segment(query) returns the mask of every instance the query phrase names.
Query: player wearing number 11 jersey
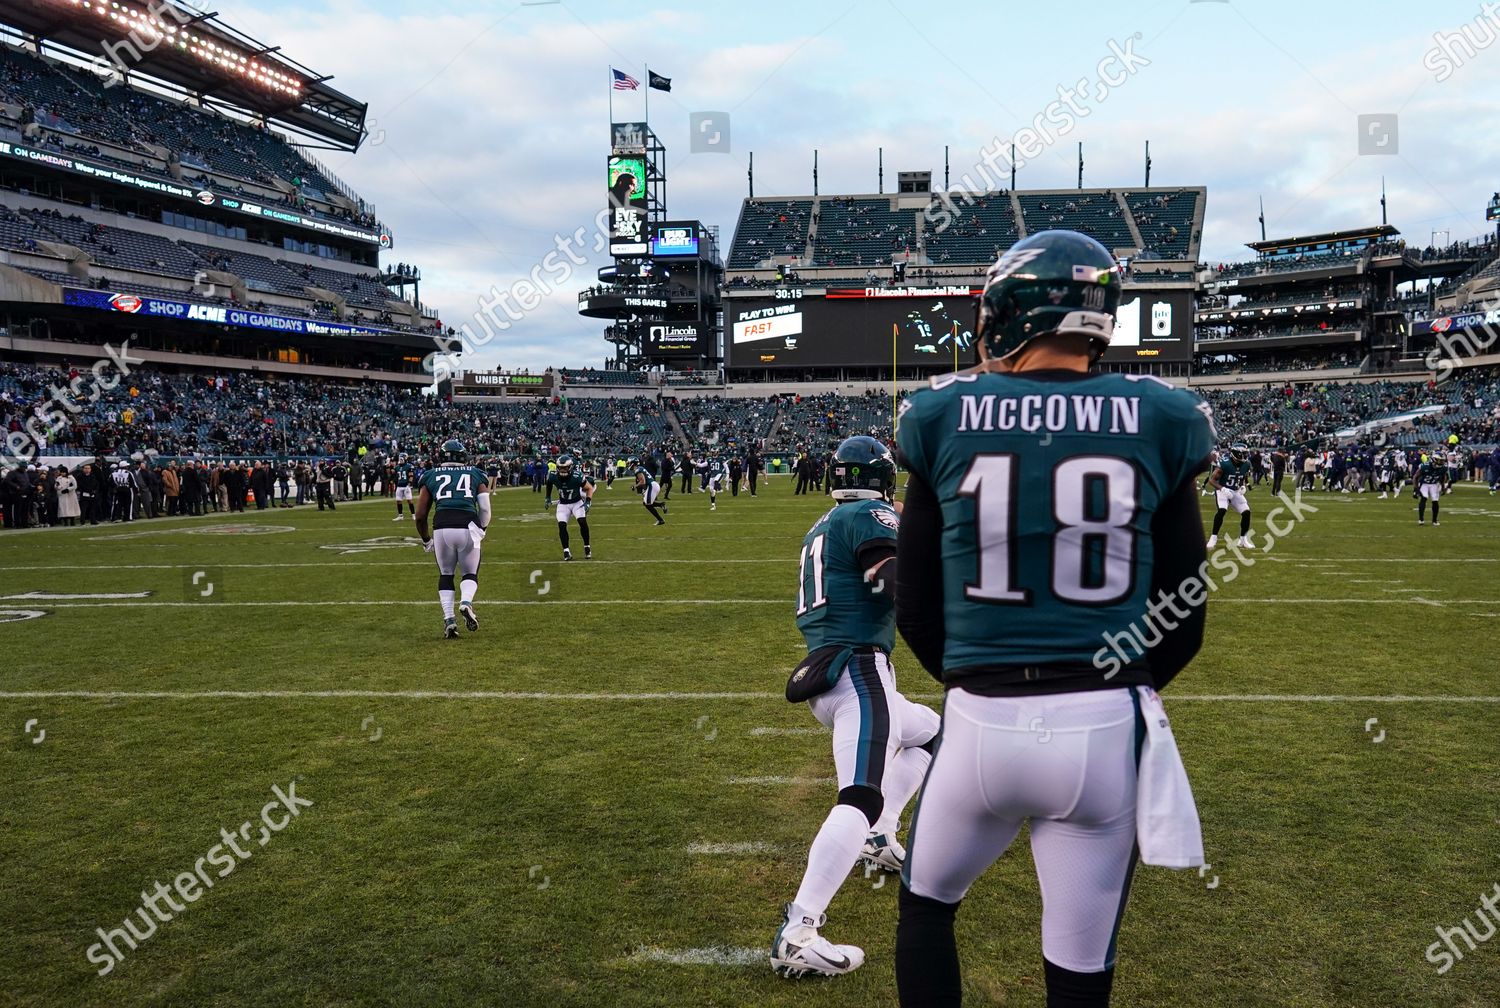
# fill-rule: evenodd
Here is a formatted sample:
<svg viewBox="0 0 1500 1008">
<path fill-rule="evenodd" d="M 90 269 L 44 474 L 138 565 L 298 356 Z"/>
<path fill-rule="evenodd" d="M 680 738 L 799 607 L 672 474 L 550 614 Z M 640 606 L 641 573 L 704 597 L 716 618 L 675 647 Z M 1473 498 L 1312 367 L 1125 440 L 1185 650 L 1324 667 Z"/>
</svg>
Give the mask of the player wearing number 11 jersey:
<svg viewBox="0 0 1500 1008">
<path fill-rule="evenodd" d="M 830 902 L 858 859 L 883 871 L 900 871 L 905 852 L 896 838 L 898 819 L 926 773 L 939 720 L 933 710 L 908 700 L 897 690 L 890 658 L 895 636 L 893 602 L 898 511 L 887 501 L 894 487 L 895 467 L 889 449 L 874 437 L 856 436 L 842 442 L 834 455 L 829 475 L 835 506 L 812 526 L 802 543 L 796 615 L 809 652 L 788 680 L 787 700 L 807 703 L 814 717 L 830 731 L 839 791 L 811 846 L 803 880 L 772 943 L 771 964 L 777 972 L 790 977 L 845 974 L 861 966 L 865 954 L 857 946 L 833 944 L 819 934 Z"/>
<path fill-rule="evenodd" d="M 1140 625 L 1204 562 L 1205 548 L 1194 483 L 1213 445 L 1210 413 L 1197 397 L 1150 376 L 1091 373 L 1113 334 L 1121 270 L 1109 252 L 1091 238 L 1071 231 L 1045 231 L 1017 242 L 990 270 L 978 308 L 979 366 L 937 379 L 907 399 L 899 418 L 898 451 L 909 475 L 898 543 L 896 622 L 919 662 L 947 688 L 941 737 L 914 814 L 903 875 L 896 952 L 901 1004 L 958 1005 L 961 985 L 953 925 L 960 900 L 1027 823 L 1043 900 L 1042 947 L 1049 1004 L 1090 1008 L 1109 1004 L 1117 935 L 1136 856 L 1137 762 L 1144 728 L 1141 686 L 1159 689 L 1182 668 L 1201 642 L 1204 595 L 1153 624 L 1156 647 L 1107 673 L 1094 663 L 1104 635 Z"/>
</svg>

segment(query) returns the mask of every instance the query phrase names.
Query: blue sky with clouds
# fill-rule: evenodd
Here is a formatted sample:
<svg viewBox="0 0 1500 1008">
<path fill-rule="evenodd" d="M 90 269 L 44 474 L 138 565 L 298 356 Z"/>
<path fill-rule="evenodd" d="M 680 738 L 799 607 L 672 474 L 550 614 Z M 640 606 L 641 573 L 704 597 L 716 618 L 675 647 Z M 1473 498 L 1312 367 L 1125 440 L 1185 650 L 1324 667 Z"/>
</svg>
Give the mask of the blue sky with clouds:
<svg viewBox="0 0 1500 1008">
<path fill-rule="evenodd" d="M 554 247 L 554 236 L 590 226 L 602 205 L 611 64 L 642 78 L 644 64 L 674 79 L 672 94 L 651 93 L 651 124 L 666 145 L 670 214 L 719 224 L 727 245 L 746 189 L 747 154 L 754 151 L 756 195 L 809 193 L 813 149 L 818 149 L 820 192 L 875 192 L 877 149 L 884 148 L 887 192 L 899 170 L 931 169 L 940 180 L 946 143 L 955 182 L 996 138 L 1008 139 L 1058 100 L 1058 88 L 1089 81 L 1072 126 L 1018 172 L 1021 189 L 1075 185 L 1077 142 L 1084 142 L 1086 186 L 1139 185 L 1144 140 L 1151 140 L 1154 184 L 1209 187 L 1203 254 L 1211 260 L 1245 258 L 1244 242 L 1258 237 L 1256 200 L 1263 196 L 1271 237 L 1377 223 L 1382 176 L 1393 222 L 1413 243 L 1426 244 L 1435 230 L 1463 239 L 1484 233 L 1483 205 L 1500 184 L 1495 94 L 1500 83 L 1500 31 L 1478 3 L 1253 0 L 1054 4 L 839 2 L 537 4 L 386 0 L 227 0 L 216 7 L 223 19 L 302 61 L 369 106 L 380 143 L 323 159 L 377 207 L 398 238 L 393 257 L 424 268 L 423 296 L 453 325 L 469 319 L 482 296 L 526 276 Z M 571 278 L 470 361 L 485 366 L 598 365 L 609 349 L 596 322 L 576 316 L 576 295 L 608 257 L 594 254 Z M 689 112 L 721 110 L 731 114 L 730 154 L 689 154 Z M 1357 116 L 1394 114 L 1393 155 L 1359 155 Z M 1144 59 L 1116 86 L 1100 86 L 1098 66 L 1113 46 Z M 1479 48 L 1471 58 L 1451 44 L 1439 58 L 1436 38 L 1465 31 Z M 615 93 L 615 119 L 639 119 L 641 95 Z"/>
</svg>

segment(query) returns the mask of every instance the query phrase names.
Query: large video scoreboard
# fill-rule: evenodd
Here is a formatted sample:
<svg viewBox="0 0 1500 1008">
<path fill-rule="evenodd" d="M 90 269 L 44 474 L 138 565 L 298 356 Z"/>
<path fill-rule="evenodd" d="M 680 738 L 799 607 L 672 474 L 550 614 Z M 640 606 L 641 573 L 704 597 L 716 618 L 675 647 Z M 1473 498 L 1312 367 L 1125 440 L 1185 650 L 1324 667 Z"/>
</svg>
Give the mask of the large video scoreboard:
<svg viewBox="0 0 1500 1008">
<path fill-rule="evenodd" d="M 778 287 L 762 297 L 725 299 L 729 333 L 725 348 L 728 367 L 767 367 L 890 366 L 932 365 L 938 367 L 966 366 L 974 361 L 975 287 L 891 287 L 810 289 Z M 1192 358 L 1192 301 L 1189 289 L 1126 289 L 1117 318 L 1117 327 L 1105 362 L 1150 361 L 1186 361 Z"/>
</svg>

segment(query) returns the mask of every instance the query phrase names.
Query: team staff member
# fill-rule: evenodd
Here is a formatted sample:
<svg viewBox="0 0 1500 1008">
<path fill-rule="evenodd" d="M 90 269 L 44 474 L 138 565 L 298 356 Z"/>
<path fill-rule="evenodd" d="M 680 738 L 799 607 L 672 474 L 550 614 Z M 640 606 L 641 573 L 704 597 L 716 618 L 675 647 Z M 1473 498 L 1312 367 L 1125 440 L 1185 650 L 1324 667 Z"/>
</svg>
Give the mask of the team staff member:
<svg viewBox="0 0 1500 1008">
<path fill-rule="evenodd" d="M 661 478 L 660 482 L 662 489 L 661 501 L 664 503 L 669 501 L 674 477 L 676 470 L 676 462 L 672 452 L 668 450 L 664 452 L 661 465 Z"/>
<path fill-rule="evenodd" d="M 757 448 L 752 447 L 746 456 L 745 460 L 750 496 L 754 498 L 757 494 L 757 483 L 762 465 L 762 461 Z"/>
<path fill-rule="evenodd" d="M 902 1006 L 958 1005 L 962 996 L 954 917 L 969 887 L 1007 848 L 1027 820 L 1043 901 L 1041 931 L 1048 1006 L 1090 1008 L 1108 1005 L 1115 966 L 1115 941 L 1137 855 L 1137 771 L 1146 705 L 1153 710 L 1149 756 L 1167 752 L 1181 772 L 1158 702 L 1144 687 L 1164 687 L 1200 647 L 1205 601 L 1188 607 L 1147 653 L 1107 671 L 1097 663 L 1102 633 L 1146 622 L 1149 601 L 1196 573 L 1206 554 L 1194 483 L 1213 445 L 1209 413 L 1197 397 L 1154 378 L 1089 372 L 1110 341 L 1119 300 L 1120 267 L 1099 243 L 1074 231 L 1043 231 L 1017 243 L 989 270 L 977 317 L 980 363 L 971 371 L 942 377 L 907 399 L 899 417 L 898 447 L 910 472 L 898 541 L 897 624 L 919 662 L 947 688 L 942 731 L 909 834 L 896 945 L 898 984 Z M 1170 805 L 1179 840 L 1190 822 L 1201 864 L 1201 840 L 1190 798 Z"/>
</svg>

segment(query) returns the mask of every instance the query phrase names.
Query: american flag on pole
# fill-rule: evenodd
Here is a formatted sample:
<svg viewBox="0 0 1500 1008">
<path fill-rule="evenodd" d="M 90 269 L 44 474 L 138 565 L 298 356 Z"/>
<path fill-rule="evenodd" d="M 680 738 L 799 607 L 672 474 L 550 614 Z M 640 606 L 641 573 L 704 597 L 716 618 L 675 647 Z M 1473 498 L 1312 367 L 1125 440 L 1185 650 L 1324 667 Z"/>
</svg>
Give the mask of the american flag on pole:
<svg viewBox="0 0 1500 1008">
<path fill-rule="evenodd" d="M 613 77 L 613 90 L 637 90 L 640 86 L 639 81 L 627 74 L 615 69 L 611 68 Z"/>
</svg>

